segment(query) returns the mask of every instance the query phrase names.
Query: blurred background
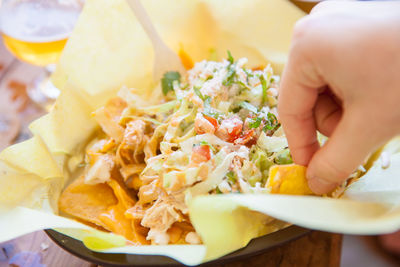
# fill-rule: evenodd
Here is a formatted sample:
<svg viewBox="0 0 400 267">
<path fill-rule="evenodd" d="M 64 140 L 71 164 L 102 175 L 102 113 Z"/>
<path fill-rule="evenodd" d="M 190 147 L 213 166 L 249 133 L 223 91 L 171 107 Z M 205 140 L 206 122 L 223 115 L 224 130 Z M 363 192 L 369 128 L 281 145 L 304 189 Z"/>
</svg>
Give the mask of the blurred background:
<svg viewBox="0 0 400 267">
<path fill-rule="evenodd" d="M 31 121 L 44 114 L 52 104 L 59 94 L 58 89 L 54 87 L 48 79 L 72 30 L 85 0 L 2 0 L 0 4 L 0 22 L 2 35 L 0 39 L 0 151 L 10 144 L 24 140 L 30 137 L 30 133 L 27 127 Z M 341 266 L 400 266 L 400 262 L 394 253 L 390 253 L 383 249 L 381 239 L 377 237 L 344 236 L 343 240 Z M 317 1 L 309 1 L 293 0 L 292 2 L 308 13 L 314 5 Z M 397 242 L 400 238 L 390 237 L 385 237 L 384 242 L 395 248 L 400 246 Z M 2 260 L 2 254 L 5 250 L 0 243 L 0 266 L 4 266 Z"/>
</svg>

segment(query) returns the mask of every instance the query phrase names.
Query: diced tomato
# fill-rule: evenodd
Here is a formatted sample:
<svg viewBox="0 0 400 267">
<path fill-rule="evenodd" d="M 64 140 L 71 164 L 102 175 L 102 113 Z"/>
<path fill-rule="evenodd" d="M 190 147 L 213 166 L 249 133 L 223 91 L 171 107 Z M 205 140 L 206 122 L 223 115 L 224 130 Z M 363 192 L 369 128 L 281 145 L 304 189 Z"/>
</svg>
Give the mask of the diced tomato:
<svg viewBox="0 0 400 267">
<path fill-rule="evenodd" d="M 195 163 L 199 163 L 208 161 L 211 157 L 210 147 L 207 145 L 201 145 L 193 147 L 192 152 L 191 161 Z"/>
<path fill-rule="evenodd" d="M 243 127 L 243 123 L 241 119 L 238 117 L 231 117 L 233 118 L 229 118 L 222 121 L 216 132 L 216 135 L 220 138 L 224 140 L 229 142 L 233 142 L 238 138 L 239 138 Z"/>
<path fill-rule="evenodd" d="M 255 138 L 255 130 L 253 129 L 245 131 L 238 139 L 236 139 L 234 143 L 237 144 L 250 146 L 254 144 L 255 144 L 256 139 Z"/>
<path fill-rule="evenodd" d="M 195 119 L 195 129 L 197 134 L 211 133 L 212 134 L 215 132 L 216 128 L 214 124 L 208 119 L 203 115 L 200 113 L 198 113 Z M 213 118 L 207 116 L 208 118 L 213 119 Z M 218 127 L 218 122 L 217 125 Z"/>
<path fill-rule="evenodd" d="M 218 127 L 218 122 L 215 118 L 205 115 L 202 116 L 211 123 L 214 127 L 216 130 Z"/>
</svg>

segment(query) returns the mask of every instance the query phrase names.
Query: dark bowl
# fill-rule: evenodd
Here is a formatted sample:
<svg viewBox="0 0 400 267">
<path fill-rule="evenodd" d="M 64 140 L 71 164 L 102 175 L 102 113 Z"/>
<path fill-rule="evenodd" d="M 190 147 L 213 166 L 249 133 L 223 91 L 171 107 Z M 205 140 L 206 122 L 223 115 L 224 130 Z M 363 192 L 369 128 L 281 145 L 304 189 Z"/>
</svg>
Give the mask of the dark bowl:
<svg viewBox="0 0 400 267">
<path fill-rule="evenodd" d="M 93 252 L 85 247 L 82 242 L 60 233 L 54 230 L 45 230 L 46 234 L 57 244 L 62 248 L 76 256 L 87 261 L 103 266 L 131 266 L 133 265 L 137 267 L 141 266 L 145 267 L 154 266 L 182 266 L 182 264 L 171 258 L 165 256 L 155 255 L 112 254 Z M 216 264 L 221 264 L 239 260 L 248 257 L 254 256 L 262 253 L 268 250 L 282 245 L 287 242 L 294 240 L 305 235 L 310 232 L 310 230 L 296 226 L 292 226 L 267 235 L 252 240 L 246 247 L 227 255 L 213 261 L 202 264 L 201 266 Z"/>
</svg>

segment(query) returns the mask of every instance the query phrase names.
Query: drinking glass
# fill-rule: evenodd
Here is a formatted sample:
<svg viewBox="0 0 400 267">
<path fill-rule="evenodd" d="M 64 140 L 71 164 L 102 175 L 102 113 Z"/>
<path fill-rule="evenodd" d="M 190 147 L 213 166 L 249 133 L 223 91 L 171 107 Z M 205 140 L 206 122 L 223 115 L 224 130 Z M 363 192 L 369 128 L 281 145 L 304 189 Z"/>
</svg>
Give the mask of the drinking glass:
<svg viewBox="0 0 400 267">
<path fill-rule="evenodd" d="M 49 78 L 73 29 L 82 8 L 84 0 L 3 0 L 0 7 L 0 27 L 4 43 L 8 50 L 20 60 L 43 68 L 42 72 L 27 89 L 28 94 L 33 101 L 46 108 L 53 103 L 59 94 L 59 90 L 52 84 Z"/>
</svg>

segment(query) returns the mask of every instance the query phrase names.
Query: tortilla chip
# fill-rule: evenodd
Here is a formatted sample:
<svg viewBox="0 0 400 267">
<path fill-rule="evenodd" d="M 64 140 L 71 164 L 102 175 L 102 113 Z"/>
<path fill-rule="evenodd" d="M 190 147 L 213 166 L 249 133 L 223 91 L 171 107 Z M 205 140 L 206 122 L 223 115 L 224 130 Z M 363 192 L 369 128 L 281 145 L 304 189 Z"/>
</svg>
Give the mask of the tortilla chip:
<svg viewBox="0 0 400 267">
<path fill-rule="evenodd" d="M 102 184 L 88 185 L 84 183 L 84 176 L 81 176 L 66 188 L 59 198 L 59 210 L 67 214 L 78 218 L 81 220 L 87 221 L 103 227 L 108 230 L 112 230 L 98 217 L 102 214 L 108 212 L 108 207 L 118 204 L 118 201 L 113 192 L 112 188 L 106 184 Z"/>
<path fill-rule="evenodd" d="M 275 165 L 270 168 L 269 173 L 269 178 L 266 187 L 271 189 L 271 193 L 279 194 L 302 195 L 312 195 L 313 193 L 309 187 L 307 182 L 306 175 L 306 167 L 300 165 L 292 164 L 290 165 Z"/>
<path fill-rule="evenodd" d="M 141 220 L 137 219 L 133 219 L 132 222 L 132 227 L 134 230 L 133 232 L 137 241 L 138 242 L 143 245 L 151 245 L 151 241 L 146 239 L 149 229 L 141 225 Z"/>
<path fill-rule="evenodd" d="M 134 228 L 132 221 L 125 216 L 125 211 L 129 208 L 133 207 L 135 203 L 133 199 L 121 185 L 115 180 L 110 180 L 107 184 L 113 189 L 114 193 L 118 200 L 118 203 L 114 205 L 108 207 L 107 211 L 99 215 L 99 219 L 105 224 L 110 231 L 114 233 L 119 234 L 132 241 L 140 245 L 143 238 L 138 237 L 138 234 Z"/>
<path fill-rule="evenodd" d="M 106 183 L 113 189 L 114 193 L 114 194 L 118 200 L 118 204 L 121 204 L 122 206 L 125 210 L 130 208 L 134 206 L 136 201 L 132 198 L 126 190 L 126 189 L 123 188 L 120 183 L 119 183 L 115 180 L 110 180 L 110 181 Z"/>
<path fill-rule="evenodd" d="M 132 228 L 131 221 L 124 216 L 125 210 L 119 203 L 118 205 L 114 205 L 107 208 L 107 210 L 99 215 L 99 220 L 104 224 L 105 224 L 107 229 L 116 234 L 124 236 L 127 239 L 132 241 L 136 243 L 136 239 Z"/>
</svg>

